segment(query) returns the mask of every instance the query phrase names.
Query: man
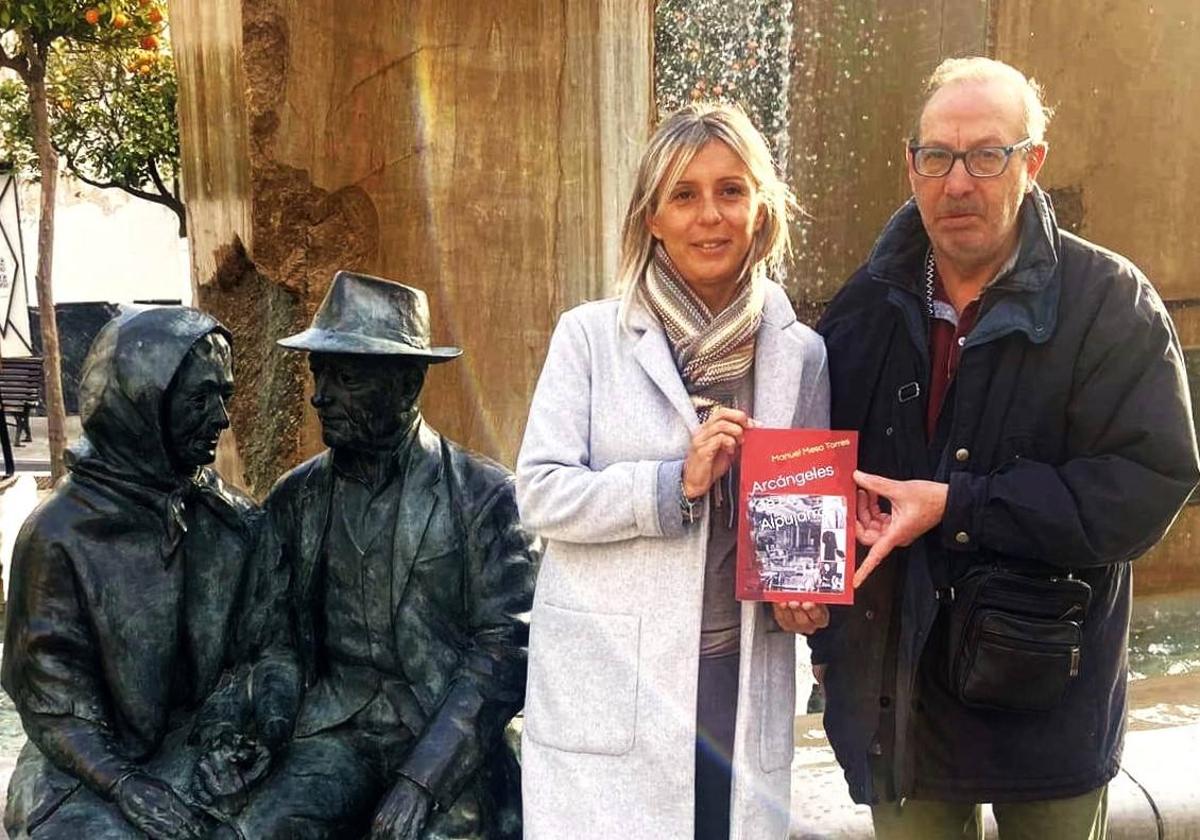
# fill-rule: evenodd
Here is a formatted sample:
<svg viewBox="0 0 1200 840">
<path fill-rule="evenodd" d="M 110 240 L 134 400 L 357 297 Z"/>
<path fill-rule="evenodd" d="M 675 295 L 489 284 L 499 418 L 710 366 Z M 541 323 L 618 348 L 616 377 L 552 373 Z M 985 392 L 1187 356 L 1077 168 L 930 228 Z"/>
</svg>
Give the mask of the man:
<svg viewBox="0 0 1200 840">
<path fill-rule="evenodd" d="M 25 523 L 15 544 L 2 677 L 29 737 L 12 776 L 4 822 L 12 838 L 201 838 L 214 822 L 193 800 L 189 786 L 198 744 L 208 748 L 219 735 L 220 722 L 235 715 L 227 692 L 213 693 L 228 656 L 256 514 L 252 501 L 224 485 L 211 467 L 220 433 L 229 425 L 226 405 L 232 393 L 231 350 L 226 330 L 208 315 L 185 307 L 129 308 L 101 329 L 85 361 L 80 391 L 83 438 L 69 455 L 69 474 Z M 255 744 L 250 751 L 266 753 L 266 745 Z"/>
<path fill-rule="evenodd" d="M 1131 563 L 1163 535 L 1198 480 L 1197 452 L 1179 343 L 1162 303 L 1144 276 L 1127 260 L 1059 229 L 1048 199 L 1035 183 L 1048 151 L 1044 136 L 1048 115 L 1037 86 L 1009 65 L 982 58 L 945 60 L 933 73 L 906 158 L 913 198 L 890 219 L 868 260 L 832 302 L 819 325 L 830 354 L 834 428 L 860 429 L 859 540 L 870 549 L 856 574 L 857 600 L 814 645 L 814 661 L 826 664 L 826 728 L 856 801 L 870 804 L 880 838 L 983 837 L 977 803 L 992 802 L 1002 837 L 1095 838 L 1105 835 L 1106 785 L 1118 769 L 1124 726 Z"/>
<path fill-rule="evenodd" d="M 527 628 L 538 548 L 519 524 L 511 476 L 500 466 L 449 443 L 423 422 L 417 405 L 428 365 L 452 360 L 461 350 L 430 346 L 427 302 L 422 291 L 384 280 L 340 271 L 308 330 L 279 341 L 286 348 L 307 350 L 326 450 L 283 477 L 265 501 L 268 517 L 259 566 L 267 585 L 284 594 L 274 614 L 292 616 L 304 693 L 288 753 L 237 820 L 245 838 L 405 838 L 520 838 L 519 772 L 503 730 L 524 702 Z"/>
</svg>

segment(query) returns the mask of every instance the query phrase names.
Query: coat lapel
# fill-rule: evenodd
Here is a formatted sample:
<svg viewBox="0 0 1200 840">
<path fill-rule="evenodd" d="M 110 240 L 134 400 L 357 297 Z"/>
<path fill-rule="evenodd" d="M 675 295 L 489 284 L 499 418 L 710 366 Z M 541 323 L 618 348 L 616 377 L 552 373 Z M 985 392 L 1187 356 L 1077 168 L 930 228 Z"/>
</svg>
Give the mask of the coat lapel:
<svg viewBox="0 0 1200 840">
<path fill-rule="evenodd" d="M 634 358 L 686 423 L 690 430 L 700 424 L 694 407 L 681 378 L 672 355 L 666 335 L 658 321 L 640 308 L 630 313 L 630 325 L 635 337 Z"/>
<path fill-rule="evenodd" d="M 796 319 L 786 296 L 779 287 L 772 282 L 768 288 L 764 305 L 763 320 L 756 337 L 753 416 L 760 425 L 770 428 L 789 428 L 793 423 L 797 407 L 796 402 L 803 373 L 802 360 L 798 354 L 796 345 L 785 337 L 785 331 Z"/>
<path fill-rule="evenodd" d="M 421 421 L 408 456 L 393 538 L 393 566 L 391 600 L 393 612 L 399 605 L 407 586 L 415 560 L 419 556 L 432 515 L 438 503 L 439 487 L 442 477 L 441 439 L 437 434 Z"/>
<path fill-rule="evenodd" d="M 332 500 L 332 451 L 327 449 L 317 456 L 319 460 L 310 471 L 301 490 L 298 508 L 299 513 L 298 555 L 300 559 L 297 577 L 298 592 L 307 597 L 311 592 L 317 567 L 320 561 Z"/>
</svg>

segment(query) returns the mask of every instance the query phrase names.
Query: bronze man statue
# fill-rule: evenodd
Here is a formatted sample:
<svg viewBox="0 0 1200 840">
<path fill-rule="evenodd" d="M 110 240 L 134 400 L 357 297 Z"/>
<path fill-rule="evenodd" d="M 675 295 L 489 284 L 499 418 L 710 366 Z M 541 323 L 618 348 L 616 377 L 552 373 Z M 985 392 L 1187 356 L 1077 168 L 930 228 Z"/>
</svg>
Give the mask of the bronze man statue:
<svg viewBox="0 0 1200 840">
<path fill-rule="evenodd" d="M 82 440 L 68 457 L 69 475 L 27 519 L 15 544 L 2 673 L 3 686 L 15 704 L 28 737 L 10 782 L 4 824 L 12 838 L 199 840 L 216 822 L 189 792 L 197 744 L 207 745 L 216 732 L 205 725 L 237 716 L 230 710 L 200 705 L 216 686 L 227 658 L 256 511 L 249 499 L 226 487 L 210 468 L 220 432 L 229 425 L 225 407 L 233 388 L 228 333 L 210 316 L 182 306 L 128 309 L 100 330 L 85 363 L 81 387 Z M 231 698 L 219 690 L 209 702 Z"/>
<path fill-rule="evenodd" d="M 291 616 L 303 695 L 288 752 L 239 816 L 239 828 L 247 838 L 520 838 L 519 768 L 503 730 L 524 703 L 527 631 L 539 547 L 519 524 L 511 476 L 505 469 L 442 438 L 423 421 L 417 404 L 428 366 L 458 357 L 458 348 L 430 347 L 427 299 L 420 290 L 372 277 L 339 271 L 309 330 L 279 341 L 283 347 L 308 351 L 317 410 L 328 449 L 282 477 L 266 501 L 267 523 L 259 561 L 268 581 L 290 581 L 273 612 Z"/>
</svg>

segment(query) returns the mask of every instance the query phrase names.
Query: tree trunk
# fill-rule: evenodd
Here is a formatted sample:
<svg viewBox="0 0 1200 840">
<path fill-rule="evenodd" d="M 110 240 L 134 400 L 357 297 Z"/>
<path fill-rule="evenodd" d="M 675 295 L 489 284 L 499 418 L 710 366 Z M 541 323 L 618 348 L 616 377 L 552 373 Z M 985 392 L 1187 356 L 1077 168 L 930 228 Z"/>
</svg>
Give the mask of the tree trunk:
<svg viewBox="0 0 1200 840">
<path fill-rule="evenodd" d="M 26 81 L 30 98 L 34 146 L 38 157 L 41 182 L 40 210 L 38 232 L 38 259 L 35 282 L 38 300 L 44 364 L 45 393 L 52 480 L 56 482 L 64 473 L 65 427 L 66 423 L 61 376 L 61 355 L 53 293 L 51 284 L 53 254 L 54 220 L 58 174 L 58 157 L 51 143 L 45 78 L 47 51 L 31 44 L 27 52 L 29 60 L 29 77 Z"/>
</svg>

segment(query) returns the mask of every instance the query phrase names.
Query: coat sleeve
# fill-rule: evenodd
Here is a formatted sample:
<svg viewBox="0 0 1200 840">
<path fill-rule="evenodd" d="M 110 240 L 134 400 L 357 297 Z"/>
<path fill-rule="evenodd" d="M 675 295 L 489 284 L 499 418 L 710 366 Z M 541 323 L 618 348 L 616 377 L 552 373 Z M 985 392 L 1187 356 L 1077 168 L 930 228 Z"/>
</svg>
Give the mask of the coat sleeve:
<svg viewBox="0 0 1200 840">
<path fill-rule="evenodd" d="M 2 673 L 4 688 L 14 702 L 27 735 L 51 763 L 108 799 L 113 784 L 137 766 L 121 755 L 111 721 L 107 690 L 89 618 L 78 591 L 73 567 L 65 549 L 55 541 L 42 536 L 36 514 L 20 532 L 14 550 Z"/>
<path fill-rule="evenodd" d="M 806 348 L 805 369 L 793 424 L 795 428 L 828 429 L 830 425 L 830 380 L 827 354 L 823 339 L 814 335 L 811 349 Z"/>
<path fill-rule="evenodd" d="M 1195 486 L 1200 473 L 1187 382 L 1179 343 L 1164 307 L 1145 279 L 1133 269 L 1132 282 L 1114 283 L 1099 307 L 1078 355 L 1066 419 L 1068 460 L 1056 465 L 1022 457 L 987 475 L 952 472 L 940 540 L 952 553 L 985 549 L 1074 568 L 1117 563 L 1137 558 L 1161 538 Z"/>
<path fill-rule="evenodd" d="M 517 494 L 523 522 L 545 538 L 578 543 L 614 542 L 639 537 L 679 536 L 685 530 L 677 499 L 683 460 L 652 460 L 617 462 L 596 470 L 590 463 L 593 408 L 591 372 L 592 362 L 588 337 L 574 310 L 563 315 L 551 339 L 547 358 L 536 388 L 517 464 Z M 630 435 L 638 434 L 637 429 L 628 429 Z"/>
<path fill-rule="evenodd" d="M 521 527 L 511 481 L 506 479 L 477 514 L 465 522 L 467 565 L 465 580 L 469 639 L 449 691 L 405 759 L 399 772 L 431 793 L 441 809 L 450 807 L 499 741 L 508 722 L 523 707 L 527 665 L 528 625 L 537 566 L 540 556 L 540 542 Z"/>
</svg>

